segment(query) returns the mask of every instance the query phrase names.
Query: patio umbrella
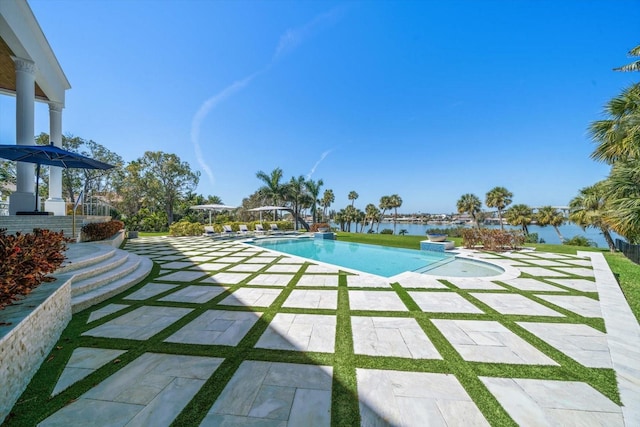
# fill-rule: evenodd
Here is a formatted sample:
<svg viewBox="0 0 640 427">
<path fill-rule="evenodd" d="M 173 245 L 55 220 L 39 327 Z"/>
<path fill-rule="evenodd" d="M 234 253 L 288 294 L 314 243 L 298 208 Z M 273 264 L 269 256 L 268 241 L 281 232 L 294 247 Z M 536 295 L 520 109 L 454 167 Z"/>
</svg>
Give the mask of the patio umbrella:
<svg viewBox="0 0 640 427">
<path fill-rule="evenodd" d="M 191 206 L 190 209 L 201 210 L 209 211 L 209 224 L 210 226 L 212 221 L 211 216 L 211 212 L 214 211 L 232 210 L 237 208 L 238 207 L 219 204 L 206 204 L 202 205 L 199 205 Z"/>
<path fill-rule="evenodd" d="M 95 160 L 73 152 L 54 146 L 52 141 L 49 145 L 0 145 L 0 158 L 21 162 L 34 163 L 37 165 L 36 170 L 36 203 L 34 211 L 37 211 L 39 175 L 41 165 L 55 166 L 65 168 L 94 169 L 106 170 L 115 167 L 115 166 Z"/>
<path fill-rule="evenodd" d="M 275 215 L 275 211 L 280 210 L 290 211 L 292 209 L 291 208 L 280 206 L 263 206 L 257 208 L 249 209 L 249 211 L 259 211 L 260 213 L 260 222 L 262 222 L 262 211 L 269 211 L 273 210 Z"/>
</svg>

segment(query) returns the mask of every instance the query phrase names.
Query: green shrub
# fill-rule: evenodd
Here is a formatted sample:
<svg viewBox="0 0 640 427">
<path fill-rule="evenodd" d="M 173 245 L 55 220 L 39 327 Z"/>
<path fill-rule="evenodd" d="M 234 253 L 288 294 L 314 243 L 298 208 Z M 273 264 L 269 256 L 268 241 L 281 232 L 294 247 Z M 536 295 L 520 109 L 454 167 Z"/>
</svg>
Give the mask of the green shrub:
<svg viewBox="0 0 640 427">
<path fill-rule="evenodd" d="M 18 232 L 14 235 L 6 235 L 6 229 L 0 229 L 0 281 L 0 309 L 18 299 L 28 294 L 41 283 L 54 280 L 45 276 L 54 271 L 61 265 L 65 258 L 63 253 L 66 249 L 66 243 L 72 240 L 64 237 L 63 232 L 56 232 L 41 229 L 35 230 L 33 234 L 23 234 Z"/>
<path fill-rule="evenodd" d="M 320 228 L 324 228 L 331 229 L 330 225 L 327 223 L 315 223 L 310 225 L 310 232 L 317 232 Z"/>
<path fill-rule="evenodd" d="M 98 241 L 108 239 L 124 228 L 124 222 L 117 220 L 111 220 L 111 221 L 99 223 L 90 223 L 83 226 L 81 230 L 83 238 L 82 241 Z"/>
<path fill-rule="evenodd" d="M 431 228 L 426 231 L 426 234 L 445 234 L 450 237 L 462 237 L 463 230 L 467 229 L 464 227 L 450 227 L 448 228 Z"/>
<path fill-rule="evenodd" d="M 525 236 L 525 243 L 537 243 L 539 242 L 538 233 L 529 233 L 529 234 Z"/>
<path fill-rule="evenodd" d="M 388 234 L 392 235 L 393 234 L 393 230 L 391 229 L 386 228 L 384 229 L 379 233 L 382 234 Z"/>
<path fill-rule="evenodd" d="M 465 247 L 471 249 L 480 247 L 485 250 L 491 251 L 512 250 L 522 246 L 526 239 L 521 230 L 504 230 L 481 228 L 483 229 L 467 228 L 462 230 L 463 243 Z"/>
<path fill-rule="evenodd" d="M 585 247 L 589 247 L 596 246 L 593 241 L 590 240 L 584 236 L 582 236 L 578 235 L 571 238 L 572 239 L 567 239 L 563 241 L 563 245 L 580 246 Z"/>
<path fill-rule="evenodd" d="M 187 221 L 181 221 L 172 224 L 169 228 L 169 236 L 196 236 L 204 234 L 204 226 L 200 223 L 194 223 Z"/>
</svg>

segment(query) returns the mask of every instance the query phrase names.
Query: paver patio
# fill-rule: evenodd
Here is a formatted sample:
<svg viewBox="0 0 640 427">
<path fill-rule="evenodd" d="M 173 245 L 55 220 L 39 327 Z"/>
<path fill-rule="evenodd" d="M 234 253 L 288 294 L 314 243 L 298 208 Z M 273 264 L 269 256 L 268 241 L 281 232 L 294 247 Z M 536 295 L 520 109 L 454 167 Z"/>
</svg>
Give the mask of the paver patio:
<svg viewBox="0 0 640 427">
<path fill-rule="evenodd" d="M 362 426 L 487 425 L 640 425 L 640 336 L 638 324 L 620 309 L 619 289 L 598 257 L 535 253 L 477 254 L 473 257 L 502 262 L 534 276 L 495 282 L 486 278 L 449 278 L 443 281 L 427 275 L 401 274 L 392 280 L 366 274 L 359 275 L 256 248 L 234 240 L 217 241 L 206 238 L 152 238 L 129 240 L 125 248 L 166 264 L 166 272 L 74 317 L 72 323 L 81 335 L 52 352 L 67 351 L 65 357 L 52 357 L 47 368 L 60 372 L 45 391 L 51 409 L 40 418 L 40 426 L 133 425 L 274 426 Z"/>
</svg>

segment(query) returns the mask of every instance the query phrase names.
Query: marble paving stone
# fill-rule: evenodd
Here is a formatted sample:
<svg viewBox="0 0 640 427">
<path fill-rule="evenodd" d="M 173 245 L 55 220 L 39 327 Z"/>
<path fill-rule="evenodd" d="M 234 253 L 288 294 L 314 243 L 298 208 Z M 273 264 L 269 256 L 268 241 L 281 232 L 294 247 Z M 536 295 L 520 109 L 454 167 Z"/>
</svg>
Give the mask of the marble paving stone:
<svg viewBox="0 0 640 427">
<path fill-rule="evenodd" d="M 140 289 L 129 295 L 123 298 L 131 300 L 144 300 L 152 297 L 177 287 L 177 285 L 164 284 L 160 283 L 149 283 L 144 286 Z"/>
<path fill-rule="evenodd" d="M 265 271 L 269 273 L 296 273 L 301 269 L 301 265 L 297 264 L 296 265 L 290 264 L 276 264 L 271 266 L 266 270 Z"/>
<path fill-rule="evenodd" d="M 243 288 L 237 290 L 231 295 L 220 302 L 221 305 L 240 306 L 247 306 L 251 307 L 255 306 L 264 307 L 269 307 L 282 291 L 278 289 L 269 289 Z"/>
<path fill-rule="evenodd" d="M 482 313 L 484 312 L 461 296 L 453 292 L 420 292 L 410 291 L 409 294 L 411 297 L 424 312 L 445 313 Z"/>
<path fill-rule="evenodd" d="M 583 365 L 588 367 L 603 368 L 612 368 L 611 356 L 609 352 L 607 338 L 605 334 L 587 325 L 581 324 L 540 323 L 526 322 L 516 322 L 522 327 Z"/>
<path fill-rule="evenodd" d="M 295 275 L 289 274 L 259 274 L 246 283 L 247 285 L 262 286 L 279 286 L 283 287 L 288 285 L 291 281 Z"/>
<path fill-rule="evenodd" d="M 331 402 L 332 368 L 328 366 L 304 365 L 296 364 L 253 361 L 244 361 L 224 389 L 202 422 L 201 426 L 320 426 L 331 426 Z"/>
<path fill-rule="evenodd" d="M 229 345 L 234 346 L 238 344 L 260 317 L 262 313 L 251 312 L 212 310 L 208 310 L 197 318 L 166 339 L 165 342 L 171 342 L 191 344 L 216 345 Z"/>
<path fill-rule="evenodd" d="M 197 280 L 205 276 L 206 274 L 200 271 L 178 271 L 159 278 L 161 280 L 181 282 L 189 282 Z"/>
<path fill-rule="evenodd" d="M 283 307 L 302 308 L 337 309 L 337 290 L 293 290 L 283 305 Z"/>
<path fill-rule="evenodd" d="M 276 262 L 279 264 L 287 264 L 302 265 L 308 262 L 304 259 L 300 258 L 296 258 L 285 256 L 284 256 L 279 260 Z"/>
<path fill-rule="evenodd" d="M 192 311 L 191 309 L 171 307 L 158 307 L 144 306 L 105 323 L 82 334 L 88 336 L 93 336 L 109 338 L 119 338 L 139 340 L 145 340 L 156 334 L 187 314 Z"/>
<path fill-rule="evenodd" d="M 594 273 L 593 269 L 582 267 L 568 267 L 566 268 L 556 268 L 559 270 L 569 274 L 586 277 L 594 277 Z"/>
<path fill-rule="evenodd" d="M 306 274 L 300 278 L 296 285 L 302 287 L 308 286 L 327 287 L 338 287 L 339 275 L 334 275 Z"/>
<path fill-rule="evenodd" d="M 537 258 L 546 259 L 556 259 L 563 260 L 580 259 L 573 256 L 565 254 L 548 253 L 544 252 L 539 252 L 541 253 L 532 253 L 530 256 Z"/>
<path fill-rule="evenodd" d="M 119 311 L 130 306 L 126 304 L 110 304 L 102 308 L 94 311 L 90 315 L 88 319 L 87 323 L 89 323 Z"/>
<path fill-rule="evenodd" d="M 584 279 L 548 279 L 549 281 L 574 289 L 583 292 L 597 292 L 596 282 Z"/>
<path fill-rule="evenodd" d="M 181 255 L 164 255 L 166 256 L 161 256 L 154 259 L 156 261 L 173 261 L 180 260 L 185 258 L 185 256 Z"/>
<path fill-rule="evenodd" d="M 321 315 L 278 313 L 273 319 L 255 346 L 258 348 L 264 348 L 297 351 L 311 351 L 333 353 L 335 346 L 335 337 L 336 317 L 332 315 Z"/>
<path fill-rule="evenodd" d="M 482 381 L 514 420 L 518 424 L 524 426 L 624 426 L 621 409 L 614 403 L 586 383 L 565 381 L 540 380 L 534 379 L 499 378 L 479 377 Z"/>
<path fill-rule="evenodd" d="M 163 269 L 168 269 L 179 270 L 187 268 L 192 268 L 197 266 L 197 264 L 189 261 L 172 261 L 174 262 L 169 262 L 162 265 Z"/>
<path fill-rule="evenodd" d="M 214 260 L 215 262 L 228 263 L 237 263 L 241 262 L 248 257 L 245 256 L 223 256 Z"/>
<path fill-rule="evenodd" d="M 594 317 L 601 318 L 602 314 L 599 301 L 584 296 L 546 295 L 536 295 L 540 298 L 585 317 Z"/>
<path fill-rule="evenodd" d="M 567 260 L 563 260 L 563 262 L 568 264 L 585 267 L 591 267 L 592 265 L 591 260 L 581 259 L 565 259 Z"/>
<path fill-rule="evenodd" d="M 525 291 L 547 291 L 562 292 L 566 292 L 566 290 L 540 281 L 532 278 L 516 278 L 509 280 L 504 280 L 503 282 L 518 289 Z"/>
<path fill-rule="evenodd" d="M 125 352 L 125 350 L 119 350 L 92 348 L 78 347 L 73 352 L 57 382 L 51 395 L 54 396 L 67 388 L 71 385 L 84 378 L 106 364 L 110 362 Z"/>
<path fill-rule="evenodd" d="M 434 324 L 465 360 L 479 362 L 517 364 L 552 365 L 558 364 L 498 322 L 493 321 L 432 319 Z"/>
<path fill-rule="evenodd" d="M 223 273 L 218 273 L 209 277 L 202 281 L 208 283 L 212 283 L 227 284 L 232 285 L 240 283 L 251 275 L 251 273 L 233 273 L 221 272 Z"/>
<path fill-rule="evenodd" d="M 522 272 L 533 276 L 544 277 L 565 277 L 568 275 L 562 272 L 556 271 L 541 267 L 519 267 L 518 269 Z"/>
<path fill-rule="evenodd" d="M 347 283 L 349 287 L 379 288 L 391 288 L 390 282 L 388 279 L 380 277 L 380 276 L 364 274 L 357 275 L 347 275 Z"/>
<path fill-rule="evenodd" d="M 214 286 L 192 285 L 179 290 L 159 299 L 159 301 L 181 302 L 190 303 L 197 303 L 201 304 L 209 301 L 224 292 L 227 288 L 220 286 Z"/>
<path fill-rule="evenodd" d="M 393 281 L 397 282 L 404 288 L 411 288 L 434 289 L 449 289 L 449 287 L 429 275 L 417 274 L 409 272 L 405 272 L 400 274 L 393 277 Z"/>
<path fill-rule="evenodd" d="M 387 311 L 408 311 L 406 306 L 395 292 L 387 291 L 352 291 L 348 291 L 349 295 L 350 310 L 364 310 Z"/>
<path fill-rule="evenodd" d="M 324 265 L 309 265 L 308 267 L 307 265 L 306 273 L 331 273 L 335 274 L 339 273 L 339 269 L 337 268 Z"/>
<path fill-rule="evenodd" d="M 555 261 L 557 260 L 534 259 L 529 259 L 524 261 L 526 261 L 526 263 L 545 267 L 567 267 L 567 265 L 561 262 Z"/>
<path fill-rule="evenodd" d="M 229 268 L 227 271 L 232 272 L 256 272 L 264 268 L 264 265 L 258 264 L 251 264 L 243 263 L 241 264 L 235 265 Z"/>
<path fill-rule="evenodd" d="M 455 376 L 451 374 L 380 370 L 356 368 L 361 424 L 363 426 L 448 426 L 490 426 L 487 421 Z"/>
<path fill-rule="evenodd" d="M 102 421 L 108 420 L 109 424 L 102 425 L 140 426 L 149 425 L 169 425 L 199 390 L 205 382 L 224 360 L 219 358 L 158 354 L 146 353 L 119 371 L 85 393 L 79 398 L 52 415 L 39 425 L 48 426 L 78 426 L 95 425 L 97 413 Z"/>
<path fill-rule="evenodd" d="M 195 268 L 199 270 L 206 271 L 219 271 L 224 269 L 230 265 L 231 264 L 212 262 L 206 262 L 208 263 L 203 263 L 196 266 Z"/>
<path fill-rule="evenodd" d="M 535 257 L 533 257 L 529 254 L 520 253 L 516 252 L 503 252 L 505 253 L 501 253 L 501 256 L 514 259 L 523 259 L 527 260 L 531 259 L 535 259 Z"/>
<path fill-rule="evenodd" d="M 265 258 L 256 256 L 248 259 L 242 262 L 249 264 L 261 264 L 265 265 L 270 263 L 273 260 Z"/>
<path fill-rule="evenodd" d="M 352 330 L 355 353 L 376 356 L 389 356 L 416 359 L 442 359 L 438 351 L 428 338 L 415 319 L 409 318 L 387 318 L 352 316 Z"/>
<path fill-rule="evenodd" d="M 564 315 L 530 299 L 522 295 L 512 294 L 482 293 L 472 293 L 471 295 L 494 309 L 500 313 L 507 314 L 541 316 L 546 316 L 563 317 Z"/>
<path fill-rule="evenodd" d="M 505 288 L 494 283 L 490 281 L 477 278 L 451 278 L 446 280 L 458 288 L 462 289 L 475 290 L 505 290 Z"/>
<path fill-rule="evenodd" d="M 188 257 L 188 260 L 194 263 L 199 263 L 212 261 L 213 257 L 214 256 L 208 255 L 197 255 L 199 256 L 194 256 Z"/>
</svg>

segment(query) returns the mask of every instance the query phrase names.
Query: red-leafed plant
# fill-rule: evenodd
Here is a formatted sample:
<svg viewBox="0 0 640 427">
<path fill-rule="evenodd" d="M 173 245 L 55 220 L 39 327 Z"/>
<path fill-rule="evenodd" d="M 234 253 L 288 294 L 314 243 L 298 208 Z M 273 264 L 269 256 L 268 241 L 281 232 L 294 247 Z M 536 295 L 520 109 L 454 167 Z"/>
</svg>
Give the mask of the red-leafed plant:
<svg viewBox="0 0 640 427">
<path fill-rule="evenodd" d="M 81 230 L 84 236 L 84 241 L 98 241 L 107 239 L 111 237 L 124 228 L 124 222 L 117 220 L 111 220 L 111 221 L 100 223 L 90 223 L 83 226 Z"/>
<path fill-rule="evenodd" d="M 330 230 L 330 225 L 327 223 L 313 223 L 310 227 L 310 232 L 317 232 L 320 228 L 325 229 L 325 228 Z"/>
<path fill-rule="evenodd" d="M 14 235 L 6 235 L 6 229 L 0 229 L 0 309 L 25 296 L 43 282 L 54 280 L 46 275 L 54 271 L 61 265 L 65 258 L 66 243 L 72 240 L 64 237 L 63 232 L 54 232 L 49 230 L 35 229 L 33 234 L 23 234 L 18 232 Z"/>
<path fill-rule="evenodd" d="M 521 231 L 517 230 L 513 230 L 481 229 L 469 228 L 462 230 L 463 243 L 466 248 L 479 248 L 490 251 L 514 250 L 520 247 L 524 244 L 525 238 Z"/>
</svg>

